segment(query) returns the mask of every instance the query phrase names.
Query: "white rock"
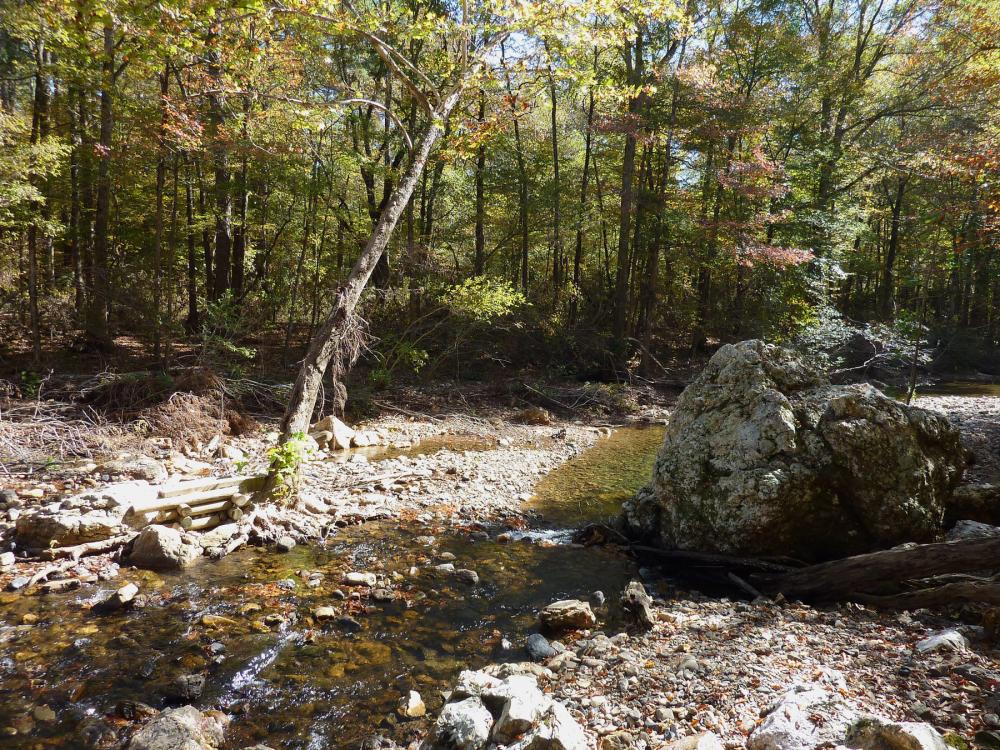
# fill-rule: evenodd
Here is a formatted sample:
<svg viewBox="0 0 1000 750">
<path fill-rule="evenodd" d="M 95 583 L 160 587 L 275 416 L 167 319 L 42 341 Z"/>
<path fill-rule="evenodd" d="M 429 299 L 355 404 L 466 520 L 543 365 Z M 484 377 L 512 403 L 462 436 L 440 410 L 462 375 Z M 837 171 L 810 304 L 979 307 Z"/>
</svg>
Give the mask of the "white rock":
<svg viewBox="0 0 1000 750">
<path fill-rule="evenodd" d="M 714 732 L 704 732 L 699 734 L 682 738 L 673 742 L 668 745 L 666 750 L 724 750 L 724 746 Z"/>
<path fill-rule="evenodd" d="M 127 750 L 216 750 L 223 741 L 225 729 L 230 719 L 219 711 L 200 712 L 192 706 L 184 706 L 179 708 L 165 710 L 143 727 L 131 740 Z"/>
<path fill-rule="evenodd" d="M 963 652 L 967 650 L 968 646 L 968 641 L 960 632 L 954 629 L 948 629 L 932 635 L 916 643 L 915 647 L 918 652 L 925 653 L 943 650 L 948 651 Z"/>
<path fill-rule="evenodd" d="M 463 670 L 460 674 L 457 682 L 452 692 L 453 699 L 458 700 L 470 697 L 480 697 L 484 692 L 501 684 L 501 680 L 482 671 Z"/>
<path fill-rule="evenodd" d="M 509 745 L 509 750 L 588 750 L 589 746 L 583 729 L 561 703 L 553 700 L 547 710 L 542 716 L 537 727 L 516 743 Z"/>
<path fill-rule="evenodd" d="M 399 711 L 402 716 L 408 718 L 417 718 L 426 715 L 426 707 L 419 692 L 411 689 L 406 697 L 405 695 L 401 701 Z"/>
<path fill-rule="evenodd" d="M 478 697 L 470 697 L 458 702 L 448 704 L 442 710 L 430 736 L 422 746 L 428 750 L 480 750 L 487 745 L 493 723 L 493 716 Z"/>
<path fill-rule="evenodd" d="M 838 745 L 845 735 L 849 726 L 858 718 L 855 712 L 840 696 L 826 689 L 797 685 L 783 696 L 747 739 L 747 750 L 808 750 L 828 743 Z"/>
<path fill-rule="evenodd" d="M 317 422 L 312 428 L 312 432 L 323 431 L 328 431 L 332 433 L 331 447 L 335 446 L 341 449 L 347 449 L 351 447 L 351 442 L 355 435 L 355 431 L 335 416 L 330 415 Z"/>
<path fill-rule="evenodd" d="M 485 690 L 482 695 L 483 702 L 492 707 L 495 701 L 503 705 L 493 730 L 494 741 L 509 743 L 530 730 L 541 717 L 550 708 L 551 702 L 538 688 L 535 678 L 525 675 L 517 675 L 511 677 L 498 686 Z"/>
</svg>

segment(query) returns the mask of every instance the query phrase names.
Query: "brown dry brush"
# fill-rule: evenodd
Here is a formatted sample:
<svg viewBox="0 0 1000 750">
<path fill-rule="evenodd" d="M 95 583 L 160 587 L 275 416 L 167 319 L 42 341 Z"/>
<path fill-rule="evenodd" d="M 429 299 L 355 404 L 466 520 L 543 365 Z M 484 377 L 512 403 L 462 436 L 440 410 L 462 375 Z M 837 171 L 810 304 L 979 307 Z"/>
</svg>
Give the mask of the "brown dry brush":
<svg viewBox="0 0 1000 750">
<path fill-rule="evenodd" d="M 188 367 L 161 372 L 105 373 L 86 378 L 67 376 L 46 383 L 45 390 L 31 399 L 8 397 L 0 404 L 0 474 L 75 457 L 86 457 L 129 449 L 141 449 L 142 440 L 148 435 L 167 436 L 179 444 L 207 441 L 218 435 L 241 435 L 254 432 L 261 427 L 255 416 L 272 415 L 284 407 L 289 389 L 287 385 L 263 383 L 246 378 L 225 378 L 209 367 Z"/>
</svg>

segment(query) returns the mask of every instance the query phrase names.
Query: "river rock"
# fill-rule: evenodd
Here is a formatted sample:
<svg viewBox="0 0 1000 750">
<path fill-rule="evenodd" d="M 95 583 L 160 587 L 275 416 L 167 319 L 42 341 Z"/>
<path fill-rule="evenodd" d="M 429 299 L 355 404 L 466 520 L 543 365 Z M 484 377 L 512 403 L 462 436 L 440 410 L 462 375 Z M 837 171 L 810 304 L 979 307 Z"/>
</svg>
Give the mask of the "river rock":
<svg viewBox="0 0 1000 750">
<path fill-rule="evenodd" d="M 796 685 L 779 699 L 770 709 L 761 724 L 752 731 L 747 740 L 747 750 L 807 750 L 826 745 L 833 746 L 840 745 L 849 728 L 859 718 L 853 709 L 837 694 L 824 688 Z"/>
<path fill-rule="evenodd" d="M 483 697 L 484 703 L 502 706 L 493 728 L 493 741 L 508 744 L 531 729 L 549 708 L 552 701 L 537 688 L 537 681 L 532 677 L 525 675 L 517 675 L 505 680 L 500 686 L 487 690 Z"/>
<path fill-rule="evenodd" d="M 122 515 L 101 511 L 80 512 L 74 509 L 67 510 L 41 510 L 21 515 L 16 521 L 16 537 L 20 546 L 31 548 L 48 548 L 52 546 L 68 546 L 104 540 L 128 531 L 122 524 Z"/>
<path fill-rule="evenodd" d="M 1000 527 L 972 520 L 959 520 L 955 524 L 945 535 L 945 540 L 949 541 L 983 539 L 992 538 L 1000 536 Z"/>
<path fill-rule="evenodd" d="M 98 613 L 106 613 L 116 611 L 124 608 L 130 605 L 134 600 L 139 591 L 139 587 L 133 583 L 128 583 L 112 593 L 105 599 L 93 605 L 92 609 Z"/>
<path fill-rule="evenodd" d="M 16 561 L 15 553 L 8 551 L 6 552 L 0 553 L 0 569 L 7 569 L 13 567 Z"/>
<path fill-rule="evenodd" d="M 470 697 L 457 702 L 447 704 L 442 710 L 428 738 L 421 746 L 425 750 L 480 750 L 485 747 L 489 739 L 494 720 L 492 714 L 478 697 Z"/>
<path fill-rule="evenodd" d="M 125 558 L 127 563 L 136 567 L 158 570 L 178 569 L 188 565 L 202 553 L 200 546 L 186 543 L 180 531 L 161 525 L 150 525 L 143 529 L 133 541 L 130 550 Z"/>
<path fill-rule="evenodd" d="M 544 661 L 558 654 L 557 650 L 551 646 L 548 640 L 542 634 L 536 633 L 532 633 L 526 640 L 525 649 L 529 657 L 534 661 L 539 662 Z"/>
<path fill-rule="evenodd" d="M 934 727 L 927 723 L 915 722 L 893 722 L 876 717 L 867 717 L 857 722 L 849 728 L 844 744 L 848 747 L 863 750 L 949 750 L 950 747 Z"/>
<path fill-rule="evenodd" d="M 968 641 L 962 633 L 954 629 L 947 629 L 918 641 L 915 645 L 916 650 L 920 653 L 926 653 L 938 651 L 965 652 L 968 647 Z"/>
<path fill-rule="evenodd" d="M 556 701 L 550 701 L 546 710 L 541 716 L 537 725 L 525 737 L 509 746 L 509 750 L 588 750 L 589 746 L 584 731 L 564 706 Z"/>
<path fill-rule="evenodd" d="M 184 706 L 178 708 L 165 710 L 143 727 L 131 740 L 127 750 L 215 750 L 223 743 L 225 729 L 230 719 L 219 711 L 200 712 L 192 706 Z"/>
<path fill-rule="evenodd" d="M 352 586 L 364 586 L 373 587 L 377 585 L 377 577 L 374 573 L 366 572 L 347 572 L 341 579 L 341 584 Z"/>
<path fill-rule="evenodd" d="M 838 557 L 910 541 L 929 541 L 942 531 L 946 506 L 963 473 L 965 459 L 958 431 L 943 415 L 901 403 L 869 385 L 831 385 L 821 371 L 793 352 L 755 339 L 721 347 L 676 402 L 655 466 L 652 484 L 624 506 L 623 523 L 631 533 L 664 547 L 742 555 L 790 555 L 804 559 Z"/>
<path fill-rule="evenodd" d="M 275 545 L 277 551 L 282 553 L 289 552 L 296 546 L 296 542 L 294 538 L 289 535 L 281 535 L 276 541 Z"/>
<path fill-rule="evenodd" d="M 185 701 L 195 701 L 200 698 L 204 690 L 206 683 L 206 676 L 199 674 L 188 674 L 179 676 L 174 682 L 173 693 L 175 697 Z"/>
<path fill-rule="evenodd" d="M 703 732 L 696 735 L 682 738 L 673 742 L 668 745 L 666 750 L 724 750 L 724 746 L 716 734 L 712 732 Z"/>
<path fill-rule="evenodd" d="M 404 718 L 418 718 L 426 715 L 426 707 L 420 694 L 414 690 L 410 690 L 407 695 L 402 698 L 400 703 L 399 712 Z"/>
<path fill-rule="evenodd" d="M 539 619 L 544 629 L 554 633 L 559 633 L 571 630 L 590 628 L 596 623 L 596 617 L 588 603 L 578 600 L 561 600 L 548 605 L 540 612 Z"/>
<path fill-rule="evenodd" d="M 123 475 L 152 482 L 161 482 L 167 479 L 168 473 L 162 462 L 147 456 L 139 456 L 123 455 L 123 456 L 107 461 L 99 465 L 98 469 L 102 474 Z"/>
<path fill-rule="evenodd" d="M 328 439 L 328 448 L 332 449 L 336 448 L 345 450 L 351 447 L 351 442 L 355 435 L 355 431 L 335 416 L 329 415 L 316 423 L 311 429 L 311 433 L 324 432 L 332 433 Z"/>
</svg>

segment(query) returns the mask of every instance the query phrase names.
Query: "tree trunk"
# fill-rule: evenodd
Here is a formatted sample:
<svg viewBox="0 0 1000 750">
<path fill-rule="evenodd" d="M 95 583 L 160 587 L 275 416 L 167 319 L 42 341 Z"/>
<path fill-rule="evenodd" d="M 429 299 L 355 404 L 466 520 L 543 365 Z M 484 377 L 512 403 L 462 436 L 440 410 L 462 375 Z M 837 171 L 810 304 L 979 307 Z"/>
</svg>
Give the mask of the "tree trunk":
<svg viewBox="0 0 1000 750">
<path fill-rule="evenodd" d="M 108 325 L 110 302 L 109 243 L 111 184 L 111 156 L 113 129 L 113 92 L 115 76 L 115 51 L 114 26 L 109 22 L 103 28 L 102 88 L 100 94 L 99 147 L 97 156 L 96 199 L 94 229 L 93 274 L 93 289 L 88 302 L 88 312 L 86 322 L 86 333 L 89 345 L 99 350 L 107 351 L 112 347 Z"/>
<path fill-rule="evenodd" d="M 897 548 L 859 555 L 794 570 L 768 579 L 765 585 L 767 590 L 782 593 L 787 598 L 798 598 L 814 600 L 834 600 L 861 593 L 880 594 L 901 581 L 919 579 L 946 574 L 973 572 L 996 566 L 1000 556 L 1000 537 L 983 539 L 952 541 Z"/>
<path fill-rule="evenodd" d="M 628 118 L 623 158 L 617 265 L 616 270 L 613 305 L 613 319 L 612 336 L 619 353 L 625 349 L 626 327 L 628 305 L 629 239 L 630 235 L 637 136 L 642 100 L 640 94 L 630 96 L 628 107 Z M 634 44 L 625 48 L 626 67 L 630 86 L 637 88 L 642 79 L 643 67 L 643 38 L 641 30 L 636 35 Z"/>
<path fill-rule="evenodd" d="M 193 178 L 190 167 L 190 160 L 186 158 L 188 168 L 185 183 L 186 239 L 187 247 L 187 288 L 188 310 L 184 325 L 186 332 L 191 336 L 200 330 L 200 319 L 198 307 L 197 280 L 197 254 L 195 236 L 193 187 L 192 182 Z"/>
<path fill-rule="evenodd" d="M 479 276 L 483 274 L 485 262 L 485 241 L 484 218 L 485 211 L 484 198 L 485 147 L 482 143 L 478 146 L 475 177 L 475 232 L 474 275 Z M 478 117 L 480 127 L 482 127 L 485 119 L 485 91 L 480 88 L 480 96 Z"/>
<path fill-rule="evenodd" d="M 33 358 L 36 363 L 41 359 L 41 336 L 39 310 L 39 279 L 38 246 L 43 233 L 39 223 L 43 225 L 48 211 L 43 200 L 33 201 L 33 222 L 29 225 L 27 234 L 28 256 L 28 285 L 29 311 Z M 46 55 L 44 42 L 39 39 L 36 49 L 32 119 L 30 142 L 32 146 L 36 146 L 45 138 L 48 128 L 47 124 L 49 103 L 47 75 L 44 70 Z M 32 155 L 29 173 L 31 183 L 40 193 L 44 191 L 43 179 L 35 173 L 35 159 Z"/>
<path fill-rule="evenodd" d="M 313 337 L 296 379 L 282 423 L 283 439 L 308 430 L 324 374 L 330 365 L 334 365 L 334 377 L 339 380 L 356 356 L 358 342 L 353 335 L 358 325 L 354 313 L 360 297 L 406 206 L 425 166 L 432 148 L 445 132 L 442 125 L 459 99 L 460 90 L 454 90 L 436 109 L 423 137 L 414 145 L 410 163 L 397 187 L 393 192 L 346 282 L 337 292 L 332 309 Z"/>
<path fill-rule="evenodd" d="M 560 296 L 562 258 L 563 254 L 561 230 L 561 188 L 557 123 L 557 93 L 553 71 L 550 65 L 549 70 L 550 116 L 550 132 L 553 163 L 553 248 L 552 271 L 553 297 L 553 309 L 558 308 Z"/>
<path fill-rule="evenodd" d="M 161 358 L 162 288 L 162 252 L 164 197 L 166 174 L 166 157 L 167 97 L 169 89 L 169 63 L 159 76 L 161 116 L 158 137 L 158 156 L 156 170 L 154 235 L 153 247 L 154 275 L 153 297 L 154 301 L 153 335 L 154 343 L 154 358 L 159 362 Z"/>
<path fill-rule="evenodd" d="M 215 223 L 215 235 L 213 299 L 220 299 L 230 288 L 231 278 L 232 207 L 231 184 L 228 157 L 228 146 L 222 132 L 225 120 L 222 71 L 220 60 L 218 29 L 221 21 L 221 11 L 217 11 L 215 23 L 207 40 L 208 73 L 213 93 L 208 96 L 209 108 L 208 126 L 214 175 Z"/>
<path fill-rule="evenodd" d="M 573 266 L 573 281 L 574 287 L 570 305 L 569 318 L 571 324 L 575 324 L 576 321 L 581 282 L 584 230 L 587 211 L 587 200 L 592 144 L 592 134 L 595 98 L 592 86 L 588 92 L 589 98 L 585 131 L 585 142 L 584 161 L 581 186 Z M 595 68 L 598 55 L 595 50 Z"/>
<path fill-rule="evenodd" d="M 890 232 L 884 260 L 880 290 L 879 310 L 881 318 L 888 321 L 892 316 L 895 305 L 894 294 L 895 281 L 894 276 L 894 267 L 899 245 L 902 206 L 905 193 L 906 179 L 905 175 L 898 175 L 896 181 L 896 189 L 894 195 L 890 198 L 891 216 Z"/>
</svg>

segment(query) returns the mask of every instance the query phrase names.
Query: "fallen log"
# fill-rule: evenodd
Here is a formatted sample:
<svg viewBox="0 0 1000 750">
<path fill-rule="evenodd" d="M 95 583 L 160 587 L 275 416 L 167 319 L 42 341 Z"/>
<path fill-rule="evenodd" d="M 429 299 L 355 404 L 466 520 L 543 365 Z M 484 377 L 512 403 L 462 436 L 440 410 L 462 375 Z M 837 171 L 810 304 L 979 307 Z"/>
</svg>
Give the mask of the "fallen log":
<svg viewBox="0 0 1000 750">
<path fill-rule="evenodd" d="M 1000 605 L 1000 583 L 988 581 L 965 582 L 951 583 L 889 595 L 858 594 L 852 597 L 859 602 L 884 609 L 909 609 L 936 608 L 965 602 Z"/>
<path fill-rule="evenodd" d="M 726 570 L 739 569 L 750 571 L 781 573 L 792 570 L 792 567 L 786 564 L 763 559 L 739 557 L 722 554 L 663 549 L 637 544 L 632 544 L 631 549 L 657 558 L 661 562 L 675 563 L 689 567 L 721 568 Z"/>
<path fill-rule="evenodd" d="M 813 600 L 832 600 L 856 597 L 860 595 L 890 595 L 904 581 L 952 573 L 968 573 L 1000 567 L 1000 537 L 982 539 L 961 540 L 901 547 L 854 556 L 762 577 L 759 587 L 770 593 L 781 593 L 787 598 L 797 598 Z"/>
</svg>

